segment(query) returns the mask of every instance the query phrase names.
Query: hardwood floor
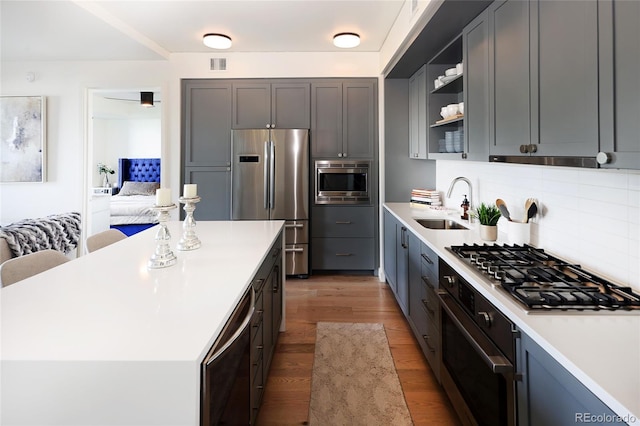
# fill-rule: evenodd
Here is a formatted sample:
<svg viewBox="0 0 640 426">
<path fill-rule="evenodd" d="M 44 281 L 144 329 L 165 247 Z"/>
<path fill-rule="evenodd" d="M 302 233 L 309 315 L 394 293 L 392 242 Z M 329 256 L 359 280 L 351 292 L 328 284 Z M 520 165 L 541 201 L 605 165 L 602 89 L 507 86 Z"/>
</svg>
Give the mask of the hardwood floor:
<svg viewBox="0 0 640 426">
<path fill-rule="evenodd" d="M 306 280 L 288 279 L 286 285 L 286 317 L 287 331 L 280 334 L 267 382 L 261 410 L 257 422 L 258 426 L 277 425 L 302 425 L 307 423 L 316 332 L 316 323 L 320 321 L 343 322 L 378 322 L 384 324 L 394 361 L 409 410 L 415 425 L 459 425 L 457 418 L 446 396 L 433 375 L 387 283 L 380 283 L 376 276 L 315 275 Z"/>
</svg>

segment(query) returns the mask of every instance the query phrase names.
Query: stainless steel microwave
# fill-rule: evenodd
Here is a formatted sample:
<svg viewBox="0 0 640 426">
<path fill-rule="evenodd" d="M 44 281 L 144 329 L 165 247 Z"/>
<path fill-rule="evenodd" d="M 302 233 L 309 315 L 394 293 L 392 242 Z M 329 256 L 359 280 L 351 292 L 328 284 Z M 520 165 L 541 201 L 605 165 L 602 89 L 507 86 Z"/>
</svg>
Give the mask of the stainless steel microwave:
<svg viewBox="0 0 640 426">
<path fill-rule="evenodd" d="M 315 163 L 315 204 L 369 204 L 371 200 L 370 193 L 371 161 L 337 160 L 317 160 Z"/>
</svg>

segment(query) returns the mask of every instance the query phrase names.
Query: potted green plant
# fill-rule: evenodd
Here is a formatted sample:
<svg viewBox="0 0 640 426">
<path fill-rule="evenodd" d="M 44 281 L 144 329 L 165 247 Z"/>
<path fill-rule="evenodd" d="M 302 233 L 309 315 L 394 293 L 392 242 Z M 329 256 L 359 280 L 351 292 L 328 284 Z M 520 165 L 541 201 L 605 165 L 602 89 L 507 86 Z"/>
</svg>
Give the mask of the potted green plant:
<svg viewBox="0 0 640 426">
<path fill-rule="evenodd" d="M 500 211 L 495 204 L 488 204 L 482 203 L 474 210 L 474 214 L 480 223 L 480 236 L 483 240 L 490 241 L 495 241 L 497 238 L 497 224 L 501 215 Z"/>
<path fill-rule="evenodd" d="M 98 163 L 98 170 L 100 175 L 104 174 L 103 183 L 103 187 L 108 187 L 110 186 L 108 178 L 109 173 L 110 174 L 114 174 L 115 170 L 109 167 L 102 163 Z"/>
</svg>

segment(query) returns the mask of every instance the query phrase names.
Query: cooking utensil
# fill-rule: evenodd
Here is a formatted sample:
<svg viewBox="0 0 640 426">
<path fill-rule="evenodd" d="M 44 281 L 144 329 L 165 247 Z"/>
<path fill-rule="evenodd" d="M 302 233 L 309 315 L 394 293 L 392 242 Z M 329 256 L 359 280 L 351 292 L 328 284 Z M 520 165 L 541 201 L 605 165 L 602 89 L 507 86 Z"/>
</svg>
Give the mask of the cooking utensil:
<svg viewBox="0 0 640 426">
<path fill-rule="evenodd" d="M 525 212 L 526 216 L 524 221 L 525 223 L 529 221 L 537 212 L 537 207 L 536 200 L 532 198 L 530 198 L 526 200 L 525 205 Z"/>
<path fill-rule="evenodd" d="M 508 220 L 512 220 L 510 218 L 510 214 L 505 202 L 501 199 L 497 199 L 496 201 L 496 205 L 500 211 L 503 217 L 504 217 Z"/>
</svg>

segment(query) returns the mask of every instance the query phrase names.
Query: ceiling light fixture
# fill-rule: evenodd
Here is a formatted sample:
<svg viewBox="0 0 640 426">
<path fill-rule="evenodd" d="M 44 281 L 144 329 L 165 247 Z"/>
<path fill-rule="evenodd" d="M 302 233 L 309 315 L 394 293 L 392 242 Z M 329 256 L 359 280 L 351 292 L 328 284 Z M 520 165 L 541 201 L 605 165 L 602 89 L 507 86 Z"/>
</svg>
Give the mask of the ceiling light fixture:
<svg viewBox="0 0 640 426">
<path fill-rule="evenodd" d="M 360 43 L 360 37 L 357 33 L 345 32 L 336 34 L 333 38 L 333 42 L 336 47 L 343 48 L 352 48 L 358 46 Z"/>
<path fill-rule="evenodd" d="M 203 36 L 203 43 L 208 47 L 216 49 L 226 49 L 231 48 L 232 42 L 231 38 L 223 34 L 212 33 L 208 33 Z"/>
<path fill-rule="evenodd" d="M 149 107 L 154 107 L 154 93 L 152 92 L 140 92 L 140 103 L 142 106 Z"/>
</svg>

